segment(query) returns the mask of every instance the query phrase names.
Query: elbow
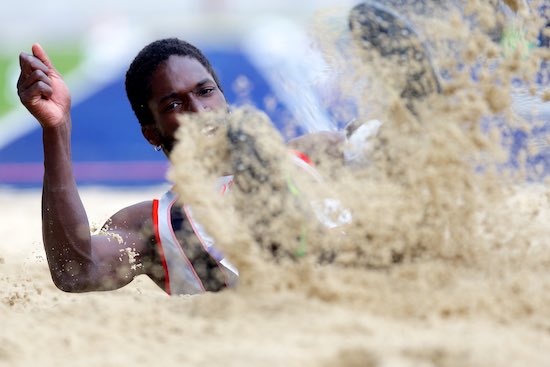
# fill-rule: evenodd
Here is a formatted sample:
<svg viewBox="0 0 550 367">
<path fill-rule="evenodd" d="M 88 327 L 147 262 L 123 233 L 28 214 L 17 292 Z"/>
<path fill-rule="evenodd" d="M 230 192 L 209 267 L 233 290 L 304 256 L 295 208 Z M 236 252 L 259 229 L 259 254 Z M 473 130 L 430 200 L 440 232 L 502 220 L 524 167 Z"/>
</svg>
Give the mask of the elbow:
<svg viewBox="0 0 550 367">
<path fill-rule="evenodd" d="M 52 269 L 51 274 L 54 285 L 60 290 L 67 293 L 80 293 L 98 291 L 102 291 L 118 289 L 126 283 L 117 282 L 115 277 L 109 275 L 111 274 L 104 274 L 103 276 L 99 276 L 96 272 L 92 271 L 73 273 L 62 271 L 53 271 Z"/>
<path fill-rule="evenodd" d="M 60 290 L 67 293 L 81 293 L 90 291 L 94 290 L 88 282 L 83 280 L 79 277 L 62 274 L 56 274 L 55 275 L 53 271 L 51 274 L 54 285 Z"/>
<path fill-rule="evenodd" d="M 48 261 L 51 277 L 55 286 L 60 290 L 67 293 L 80 293 L 94 291 L 99 289 L 97 282 L 93 280 L 97 278 L 95 277 L 94 264 L 90 262 L 79 262 L 75 260 L 51 261 L 52 259 Z"/>
<path fill-rule="evenodd" d="M 50 272 L 54 285 L 61 291 L 69 293 L 79 293 L 97 290 L 97 286 L 93 280 L 94 278 L 91 273 L 88 268 L 81 266 L 76 268 L 70 261 L 66 266 L 50 268 Z M 71 266 L 67 266 L 67 265 L 71 264 Z"/>
</svg>

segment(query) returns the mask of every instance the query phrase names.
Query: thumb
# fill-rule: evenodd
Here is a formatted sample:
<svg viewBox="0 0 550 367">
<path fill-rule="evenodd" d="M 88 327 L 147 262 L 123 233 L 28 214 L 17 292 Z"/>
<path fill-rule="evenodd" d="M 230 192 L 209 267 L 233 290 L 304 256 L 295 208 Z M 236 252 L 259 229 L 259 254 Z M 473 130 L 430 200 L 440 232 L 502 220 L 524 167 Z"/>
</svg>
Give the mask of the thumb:
<svg viewBox="0 0 550 367">
<path fill-rule="evenodd" d="M 55 69 L 48 56 L 46 52 L 42 47 L 40 44 L 36 43 L 32 45 L 32 52 L 34 56 L 41 60 L 44 64 L 46 66 L 50 69 Z"/>
</svg>

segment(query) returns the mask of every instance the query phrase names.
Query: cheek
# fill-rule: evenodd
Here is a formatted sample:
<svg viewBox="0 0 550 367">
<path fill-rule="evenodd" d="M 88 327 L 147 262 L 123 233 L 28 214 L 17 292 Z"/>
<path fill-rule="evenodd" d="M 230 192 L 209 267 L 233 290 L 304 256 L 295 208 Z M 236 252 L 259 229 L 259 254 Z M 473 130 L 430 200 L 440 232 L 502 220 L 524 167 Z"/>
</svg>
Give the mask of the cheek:
<svg viewBox="0 0 550 367">
<path fill-rule="evenodd" d="M 179 121 L 176 114 L 172 114 L 169 118 L 164 118 L 162 122 L 159 125 L 159 129 L 162 135 L 166 137 L 168 136 L 170 137 L 174 135 L 179 126 Z"/>
<path fill-rule="evenodd" d="M 223 94 L 220 92 L 218 96 L 217 94 L 217 98 L 215 98 L 209 106 L 213 111 L 222 110 L 226 109 L 227 107 L 227 103 Z"/>
</svg>

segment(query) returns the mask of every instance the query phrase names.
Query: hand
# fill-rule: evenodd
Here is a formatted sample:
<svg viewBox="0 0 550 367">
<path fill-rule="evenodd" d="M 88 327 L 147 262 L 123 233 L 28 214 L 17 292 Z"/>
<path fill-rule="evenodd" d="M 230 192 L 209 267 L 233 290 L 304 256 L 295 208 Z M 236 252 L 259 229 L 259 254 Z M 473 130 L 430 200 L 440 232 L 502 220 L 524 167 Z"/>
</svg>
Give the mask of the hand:
<svg viewBox="0 0 550 367">
<path fill-rule="evenodd" d="M 18 94 L 22 103 L 39 122 L 44 129 L 57 127 L 69 121 L 71 99 L 68 88 L 58 71 L 53 66 L 43 48 L 38 44 L 32 45 L 32 55 L 24 53 L 20 53 L 20 64 L 21 72 L 17 84 Z"/>
</svg>

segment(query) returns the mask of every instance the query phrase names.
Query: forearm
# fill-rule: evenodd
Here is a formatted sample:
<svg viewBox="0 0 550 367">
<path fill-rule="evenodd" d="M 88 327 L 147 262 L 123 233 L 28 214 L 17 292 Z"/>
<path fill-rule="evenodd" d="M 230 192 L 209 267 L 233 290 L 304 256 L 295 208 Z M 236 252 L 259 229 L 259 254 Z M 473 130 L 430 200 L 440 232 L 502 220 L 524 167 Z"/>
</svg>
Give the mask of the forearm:
<svg viewBox="0 0 550 367">
<path fill-rule="evenodd" d="M 54 128 L 44 129 L 43 133 L 44 149 L 44 163 L 45 169 L 43 190 L 42 209 L 43 240 L 52 278 L 58 287 L 65 290 L 74 290 L 79 288 L 79 284 L 85 284 L 93 265 L 91 246 L 91 238 L 87 216 L 78 192 L 72 169 L 70 142 L 70 122 Z"/>
</svg>

